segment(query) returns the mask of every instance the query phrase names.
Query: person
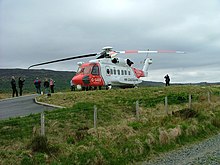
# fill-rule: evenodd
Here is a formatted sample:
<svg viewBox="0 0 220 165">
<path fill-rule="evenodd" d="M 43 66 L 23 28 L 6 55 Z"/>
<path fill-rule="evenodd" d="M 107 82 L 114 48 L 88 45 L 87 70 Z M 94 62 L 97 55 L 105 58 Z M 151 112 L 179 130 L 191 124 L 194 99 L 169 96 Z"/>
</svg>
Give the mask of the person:
<svg viewBox="0 0 220 165">
<path fill-rule="evenodd" d="M 48 96 L 49 92 L 49 82 L 47 78 L 46 78 L 44 82 L 44 86 L 45 94 L 47 94 Z"/>
<path fill-rule="evenodd" d="M 22 80 L 20 76 L 18 82 L 19 88 L 19 92 L 21 97 L 22 95 L 22 91 L 25 79 Z"/>
<path fill-rule="evenodd" d="M 54 93 L 54 85 L 55 81 L 52 79 L 50 79 L 50 87 L 51 93 Z"/>
<path fill-rule="evenodd" d="M 17 91 L 15 78 L 16 77 L 12 76 L 11 85 L 13 91 L 12 96 L 13 98 L 16 93 L 16 97 L 18 97 L 18 91 Z"/>
<path fill-rule="evenodd" d="M 169 86 L 170 84 L 170 78 L 168 74 L 163 78 L 165 78 L 166 86 Z"/>
<path fill-rule="evenodd" d="M 38 77 L 34 80 L 34 84 L 36 88 L 36 92 L 39 94 L 41 94 L 41 82 L 38 78 Z"/>
</svg>

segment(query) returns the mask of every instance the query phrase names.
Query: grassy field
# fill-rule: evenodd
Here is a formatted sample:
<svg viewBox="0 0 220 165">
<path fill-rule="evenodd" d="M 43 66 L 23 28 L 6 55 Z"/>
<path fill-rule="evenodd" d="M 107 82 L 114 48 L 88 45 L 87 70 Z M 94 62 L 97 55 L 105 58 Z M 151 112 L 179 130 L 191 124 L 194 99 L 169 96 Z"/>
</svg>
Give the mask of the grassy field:
<svg viewBox="0 0 220 165">
<path fill-rule="evenodd" d="M 91 91 L 60 93 L 53 94 L 52 97 L 40 96 L 37 101 L 45 102 L 66 107 L 68 108 L 45 112 L 46 136 L 39 136 L 40 132 L 40 114 L 0 121 L 0 164 L 127 164 L 131 164 L 149 159 L 159 154 L 182 146 L 191 143 L 202 140 L 219 132 L 220 128 L 220 86 L 171 86 L 169 87 L 149 87 L 134 89 L 99 91 Z M 97 128 L 94 128 L 94 104 L 97 108 Z M 166 95 L 168 98 L 168 116 L 165 111 L 164 104 L 164 99 Z M 192 94 L 192 108 L 188 109 L 188 95 Z M 137 99 L 139 102 L 139 119 L 136 117 L 136 103 Z M 210 92 L 210 102 L 208 98 L 208 92 Z"/>
</svg>

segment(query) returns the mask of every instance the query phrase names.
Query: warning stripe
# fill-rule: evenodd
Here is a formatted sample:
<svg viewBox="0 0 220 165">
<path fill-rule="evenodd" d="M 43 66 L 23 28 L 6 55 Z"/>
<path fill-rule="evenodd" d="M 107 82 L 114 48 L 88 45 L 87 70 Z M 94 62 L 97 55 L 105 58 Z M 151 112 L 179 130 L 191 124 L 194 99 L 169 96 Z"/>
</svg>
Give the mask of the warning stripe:
<svg viewBox="0 0 220 165">
<path fill-rule="evenodd" d="M 128 54 L 129 53 L 138 53 L 138 51 L 136 50 L 127 50 L 124 52 Z"/>
</svg>

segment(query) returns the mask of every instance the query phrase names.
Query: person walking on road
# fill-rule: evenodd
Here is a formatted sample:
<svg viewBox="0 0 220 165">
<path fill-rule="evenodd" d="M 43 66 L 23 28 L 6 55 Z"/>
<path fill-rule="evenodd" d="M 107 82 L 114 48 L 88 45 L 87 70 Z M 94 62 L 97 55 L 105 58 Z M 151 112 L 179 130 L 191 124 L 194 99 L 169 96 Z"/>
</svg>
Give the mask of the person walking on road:
<svg viewBox="0 0 220 165">
<path fill-rule="evenodd" d="M 38 77 L 34 80 L 34 84 L 36 88 L 36 92 L 39 94 L 41 94 L 41 82 L 38 78 Z"/>
<path fill-rule="evenodd" d="M 16 93 L 16 97 L 18 97 L 18 91 L 17 91 L 15 78 L 16 77 L 12 76 L 11 85 L 13 91 L 12 96 L 13 98 Z"/>
<path fill-rule="evenodd" d="M 21 97 L 22 95 L 22 91 L 25 79 L 22 80 L 20 76 L 18 82 L 19 88 L 19 92 Z"/>
</svg>

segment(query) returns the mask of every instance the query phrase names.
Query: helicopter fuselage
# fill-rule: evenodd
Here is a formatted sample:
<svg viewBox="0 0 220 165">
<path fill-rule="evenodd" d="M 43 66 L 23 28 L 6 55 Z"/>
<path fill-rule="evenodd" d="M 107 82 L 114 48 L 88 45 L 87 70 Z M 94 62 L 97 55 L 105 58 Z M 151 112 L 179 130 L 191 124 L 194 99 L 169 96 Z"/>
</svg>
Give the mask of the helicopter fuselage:
<svg viewBox="0 0 220 165">
<path fill-rule="evenodd" d="M 72 78 L 72 82 L 75 86 L 88 87 L 114 86 L 124 87 L 135 86 L 143 81 L 138 78 L 145 76 L 143 71 L 132 67 L 128 65 L 127 60 L 128 59 L 123 59 L 117 58 L 113 59 L 109 58 L 102 58 L 104 59 L 100 59 L 92 60 L 86 63 L 82 63 L 79 67 L 78 71 L 74 77 Z"/>
</svg>

